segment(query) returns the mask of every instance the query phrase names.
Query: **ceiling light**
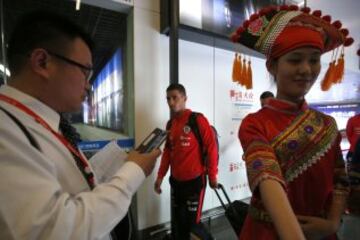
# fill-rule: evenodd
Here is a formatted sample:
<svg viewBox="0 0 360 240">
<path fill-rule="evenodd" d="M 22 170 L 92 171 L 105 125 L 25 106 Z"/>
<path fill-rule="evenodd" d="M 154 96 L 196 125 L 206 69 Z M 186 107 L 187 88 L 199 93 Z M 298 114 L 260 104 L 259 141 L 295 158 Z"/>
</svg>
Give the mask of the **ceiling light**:
<svg viewBox="0 0 360 240">
<path fill-rule="evenodd" d="M 80 8 L 81 0 L 76 0 L 76 9 L 77 11 L 81 9 Z"/>
<path fill-rule="evenodd" d="M 7 68 L 3 68 L 5 67 L 1 64 L 0 65 L 0 70 L 1 74 L 5 72 L 5 73 L 9 78 L 10 76 L 10 72 Z"/>
</svg>

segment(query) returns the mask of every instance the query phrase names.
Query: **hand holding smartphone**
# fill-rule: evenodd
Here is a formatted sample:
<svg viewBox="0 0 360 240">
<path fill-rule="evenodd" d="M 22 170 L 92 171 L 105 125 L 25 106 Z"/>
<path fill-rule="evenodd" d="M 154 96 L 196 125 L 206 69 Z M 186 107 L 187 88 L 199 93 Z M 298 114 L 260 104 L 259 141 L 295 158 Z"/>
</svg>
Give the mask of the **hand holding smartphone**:
<svg viewBox="0 0 360 240">
<path fill-rule="evenodd" d="M 136 149 L 138 152 L 143 153 L 148 153 L 152 151 L 154 149 L 159 148 L 166 139 L 167 135 L 167 131 L 163 130 L 159 128 L 155 128 L 143 141 Z"/>
</svg>

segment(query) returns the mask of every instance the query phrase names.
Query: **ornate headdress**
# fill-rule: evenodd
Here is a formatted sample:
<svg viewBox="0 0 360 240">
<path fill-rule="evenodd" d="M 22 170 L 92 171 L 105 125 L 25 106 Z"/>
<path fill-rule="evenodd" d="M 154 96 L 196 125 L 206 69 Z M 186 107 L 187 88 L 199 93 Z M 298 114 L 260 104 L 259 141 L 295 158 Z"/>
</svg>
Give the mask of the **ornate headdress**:
<svg viewBox="0 0 360 240">
<path fill-rule="evenodd" d="M 311 9 L 307 7 L 300 9 L 295 5 L 283 5 L 281 6 L 273 6 L 267 7 L 250 16 L 250 19 L 244 22 L 231 37 L 232 41 L 240 43 L 252 49 L 265 55 L 269 59 L 277 58 L 291 51 L 300 47 L 310 46 L 318 48 L 323 53 L 337 49 L 333 53 L 332 60 L 321 84 L 321 88 L 325 91 L 329 89 L 333 83 L 340 83 L 343 77 L 344 71 L 344 47 L 351 45 L 354 40 L 348 36 L 349 31 L 342 27 L 342 23 L 338 20 L 331 23 L 331 15 L 322 16 L 321 10 L 316 10 L 311 13 Z M 339 59 L 338 55 L 339 46 L 341 51 Z M 237 69 L 233 70 L 233 76 Z M 250 81 L 252 79 L 247 79 L 246 82 Z"/>
</svg>

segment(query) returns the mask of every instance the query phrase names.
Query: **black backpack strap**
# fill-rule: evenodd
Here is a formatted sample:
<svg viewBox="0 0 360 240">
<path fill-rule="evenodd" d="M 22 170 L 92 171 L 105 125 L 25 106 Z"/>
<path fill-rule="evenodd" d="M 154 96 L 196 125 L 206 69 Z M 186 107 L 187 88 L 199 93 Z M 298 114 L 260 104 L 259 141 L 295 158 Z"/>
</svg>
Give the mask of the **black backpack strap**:
<svg viewBox="0 0 360 240">
<path fill-rule="evenodd" d="M 197 120 L 197 116 L 201 114 L 196 112 L 191 112 L 190 116 L 189 117 L 187 125 L 190 127 L 194 134 L 197 140 L 200 147 L 201 152 L 202 156 L 202 162 L 204 166 L 205 164 L 205 152 L 203 147 L 203 143 L 199 128 Z"/>
<path fill-rule="evenodd" d="M 25 135 L 29 141 L 32 146 L 37 149 L 41 152 L 41 149 L 37 141 L 36 140 L 26 128 L 15 116 L 0 106 L 0 109 L 6 114 L 15 122 Z"/>
<path fill-rule="evenodd" d="M 170 136 L 169 132 L 171 128 L 172 123 L 172 119 L 168 120 L 168 121 L 166 125 L 166 130 L 168 133 L 167 135 L 165 144 L 165 148 L 170 148 L 169 134 Z"/>
<path fill-rule="evenodd" d="M 172 119 L 168 120 L 168 121 L 166 125 L 166 130 L 169 131 L 171 127 L 172 123 Z"/>
</svg>

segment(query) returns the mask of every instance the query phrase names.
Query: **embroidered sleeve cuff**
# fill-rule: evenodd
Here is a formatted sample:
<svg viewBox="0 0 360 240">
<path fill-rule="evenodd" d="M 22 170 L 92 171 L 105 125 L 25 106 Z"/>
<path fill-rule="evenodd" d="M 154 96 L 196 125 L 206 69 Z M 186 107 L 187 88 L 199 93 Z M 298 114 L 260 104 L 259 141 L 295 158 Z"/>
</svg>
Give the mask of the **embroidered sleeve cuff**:
<svg viewBox="0 0 360 240">
<path fill-rule="evenodd" d="M 264 144 L 260 144 L 259 146 L 255 146 L 255 145 L 246 152 L 245 157 L 246 166 L 250 189 L 254 191 L 260 182 L 266 179 L 270 178 L 275 180 L 279 182 L 285 186 L 285 182 L 279 165 L 274 154 L 269 147 Z"/>
</svg>

